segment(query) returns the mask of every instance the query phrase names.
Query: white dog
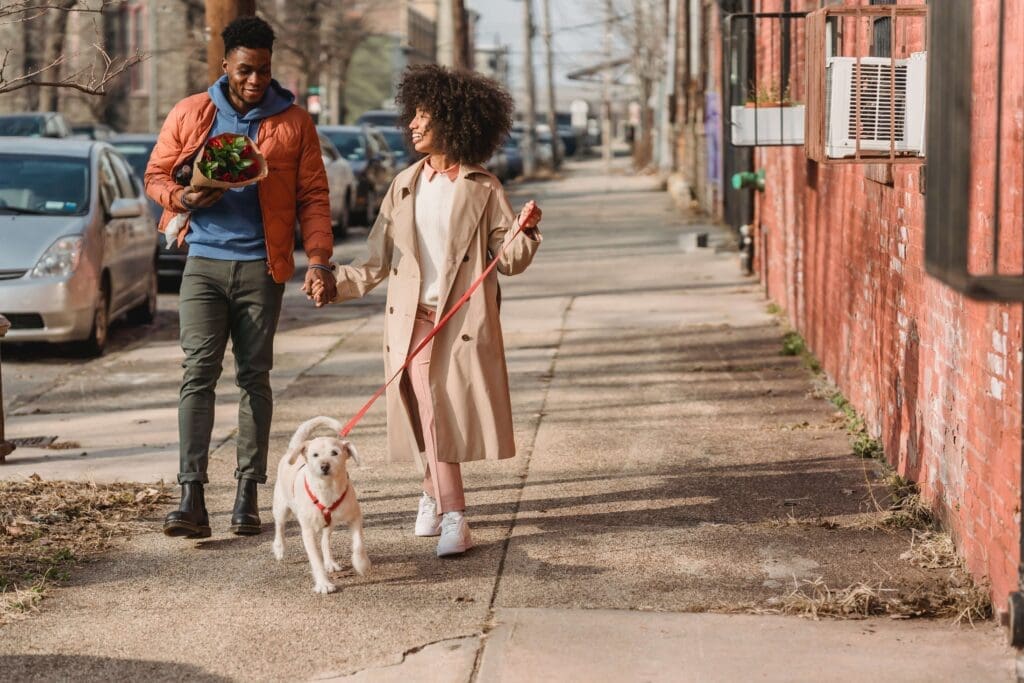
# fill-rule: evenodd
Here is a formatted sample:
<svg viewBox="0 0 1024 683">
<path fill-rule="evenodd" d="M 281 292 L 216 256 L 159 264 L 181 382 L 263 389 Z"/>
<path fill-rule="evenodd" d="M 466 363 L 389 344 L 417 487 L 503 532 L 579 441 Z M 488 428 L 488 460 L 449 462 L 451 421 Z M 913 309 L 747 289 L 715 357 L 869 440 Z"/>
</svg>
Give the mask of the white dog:
<svg viewBox="0 0 1024 683">
<path fill-rule="evenodd" d="M 342 424 L 332 418 L 320 416 L 309 420 L 300 425 L 290 441 L 288 451 L 280 462 L 274 491 L 273 514 L 275 521 L 275 536 L 272 547 L 275 558 L 281 560 L 284 554 L 284 527 L 290 511 L 299 520 L 303 541 L 315 582 L 313 591 L 323 594 L 334 592 L 337 587 L 329 581 L 328 573 L 340 570 L 341 566 L 331 557 L 329 536 L 332 528 L 342 521 L 350 528 L 352 536 L 352 566 L 361 575 L 367 574 L 371 565 L 363 544 L 362 517 L 355 490 L 348 477 L 346 463 L 349 456 L 358 462 L 358 454 L 350 442 L 334 437 L 311 437 L 312 432 L 319 426 L 329 427 L 337 433 L 342 429 Z"/>
</svg>

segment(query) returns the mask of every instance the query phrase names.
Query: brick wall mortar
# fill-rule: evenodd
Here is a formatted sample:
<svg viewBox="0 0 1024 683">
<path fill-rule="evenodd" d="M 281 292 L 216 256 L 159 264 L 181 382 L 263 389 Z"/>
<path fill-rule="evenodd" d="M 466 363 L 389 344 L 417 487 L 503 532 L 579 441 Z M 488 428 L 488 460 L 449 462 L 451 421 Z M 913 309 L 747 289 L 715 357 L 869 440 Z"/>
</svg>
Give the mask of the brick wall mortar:
<svg viewBox="0 0 1024 683">
<path fill-rule="evenodd" d="M 867 179 L 863 166 L 815 166 L 805 161 L 803 148 L 764 148 L 756 158 L 767 171 L 768 189 L 759 199 L 760 269 L 767 295 L 783 307 L 831 377 L 866 420 L 871 433 L 881 439 L 887 458 L 900 473 L 916 481 L 952 534 L 974 575 L 991 581 L 993 599 L 1000 608 L 1016 585 L 1019 525 L 1021 433 L 1020 381 L 1021 307 L 970 301 L 927 275 L 924 266 L 925 196 L 920 193 L 918 168 L 895 166 L 892 187 Z M 992 185 L 990 152 L 995 143 L 993 88 L 975 91 L 973 228 L 971 251 L 975 265 L 989 265 L 993 254 L 985 230 L 990 230 Z M 1004 187 L 1003 241 L 1007 267 L 1021 265 L 1021 144 L 1007 145 L 1007 139 L 1024 131 L 1024 103 L 1017 96 L 1005 121 L 1004 147 L 1009 147 Z M 977 2 L 975 33 L 984 50 L 996 33 L 995 0 Z M 994 61 L 978 54 L 975 82 L 991 84 L 998 73 Z M 1024 75 L 1015 69 L 1004 85 L 1008 94 L 1024 91 Z M 1020 63 L 1022 36 L 1012 37 L 1007 63 Z M 922 29 L 905 31 L 906 41 L 921 49 Z M 796 50 L 794 71 L 803 71 L 802 51 Z"/>
</svg>

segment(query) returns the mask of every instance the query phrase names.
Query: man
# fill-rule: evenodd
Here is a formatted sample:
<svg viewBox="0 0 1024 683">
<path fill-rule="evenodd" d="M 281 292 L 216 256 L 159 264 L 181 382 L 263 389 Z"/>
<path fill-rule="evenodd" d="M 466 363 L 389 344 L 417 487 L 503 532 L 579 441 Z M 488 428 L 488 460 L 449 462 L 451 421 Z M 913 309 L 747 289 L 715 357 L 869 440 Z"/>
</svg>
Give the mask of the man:
<svg viewBox="0 0 1024 683">
<path fill-rule="evenodd" d="M 327 182 L 314 123 L 308 113 L 293 104 L 294 96 L 270 77 L 274 33 L 266 21 L 248 16 L 233 22 L 221 33 L 225 44 L 224 75 L 206 91 L 178 102 L 165 121 L 145 174 L 146 193 L 165 208 L 159 227 L 162 231 L 177 214 L 188 213 L 188 223 L 178 234 L 179 243 L 188 242 L 189 256 L 182 278 L 179 309 L 181 345 L 186 355 L 179 401 L 180 474 L 177 479 L 182 488 L 180 507 L 166 516 L 163 530 L 168 536 L 202 538 L 212 534 L 203 494 L 214 415 L 215 387 L 221 373 L 226 344 L 230 336 L 236 365 L 236 381 L 241 391 L 238 419 L 236 480 L 238 485 L 230 526 L 235 534 L 250 535 L 261 533 L 256 486 L 266 481 L 267 456 L 273 405 L 269 374 L 273 360 L 273 341 L 282 304 L 284 284 L 294 273 L 294 225 L 300 223 L 309 264 L 303 289 L 308 292 L 316 281 L 322 283 L 333 297 L 335 281 L 329 264 L 333 248 Z M 267 160 L 270 175 L 255 185 L 231 190 L 183 187 L 175 182 L 175 172 L 188 166 L 206 139 L 225 132 L 244 134 L 255 140 Z"/>
</svg>

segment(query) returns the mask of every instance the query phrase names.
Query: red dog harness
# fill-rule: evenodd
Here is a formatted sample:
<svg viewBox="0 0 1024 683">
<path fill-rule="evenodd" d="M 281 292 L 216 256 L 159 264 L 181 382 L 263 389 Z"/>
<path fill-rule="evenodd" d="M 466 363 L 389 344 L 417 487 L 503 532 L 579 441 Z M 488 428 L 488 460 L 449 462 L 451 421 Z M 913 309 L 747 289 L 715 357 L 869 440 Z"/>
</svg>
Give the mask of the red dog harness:
<svg viewBox="0 0 1024 683">
<path fill-rule="evenodd" d="M 342 495 L 330 506 L 326 506 L 317 498 L 308 485 L 308 480 L 304 475 L 304 488 L 313 504 L 321 511 L 326 525 L 330 526 L 332 518 L 332 512 L 338 508 L 345 498 L 350 487 L 350 483 L 346 488 Z"/>
</svg>

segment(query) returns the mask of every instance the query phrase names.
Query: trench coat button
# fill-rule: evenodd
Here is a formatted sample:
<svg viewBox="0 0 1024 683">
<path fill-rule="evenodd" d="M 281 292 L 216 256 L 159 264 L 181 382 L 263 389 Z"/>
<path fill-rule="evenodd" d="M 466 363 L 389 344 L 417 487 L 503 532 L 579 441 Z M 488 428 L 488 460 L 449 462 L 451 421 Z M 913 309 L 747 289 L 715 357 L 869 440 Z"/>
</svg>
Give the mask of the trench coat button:
<svg viewBox="0 0 1024 683">
<path fill-rule="evenodd" d="M 389 345 L 386 345 L 386 352 L 390 352 L 390 348 Z"/>
<path fill-rule="evenodd" d="M 461 339 L 464 341 L 468 341 L 470 340 L 470 336 L 466 334 L 462 334 Z"/>
<path fill-rule="evenodd" d="M 393 274 L 396 275 L 398 274 L 398 269 L 396 268 L 393 269 Z"/>
<path fill-rule="evenodd" d="M 469 260 L 469 256 L 470 255 L 466 254 L 463 259 L 463 262 L 468 262 Z"/>
<path fill-rule="evenodd" d="M 389 313 L 393 314 L 394 312 L 394 308 L 393 306 L 389 308 Z"/>
</svg>

